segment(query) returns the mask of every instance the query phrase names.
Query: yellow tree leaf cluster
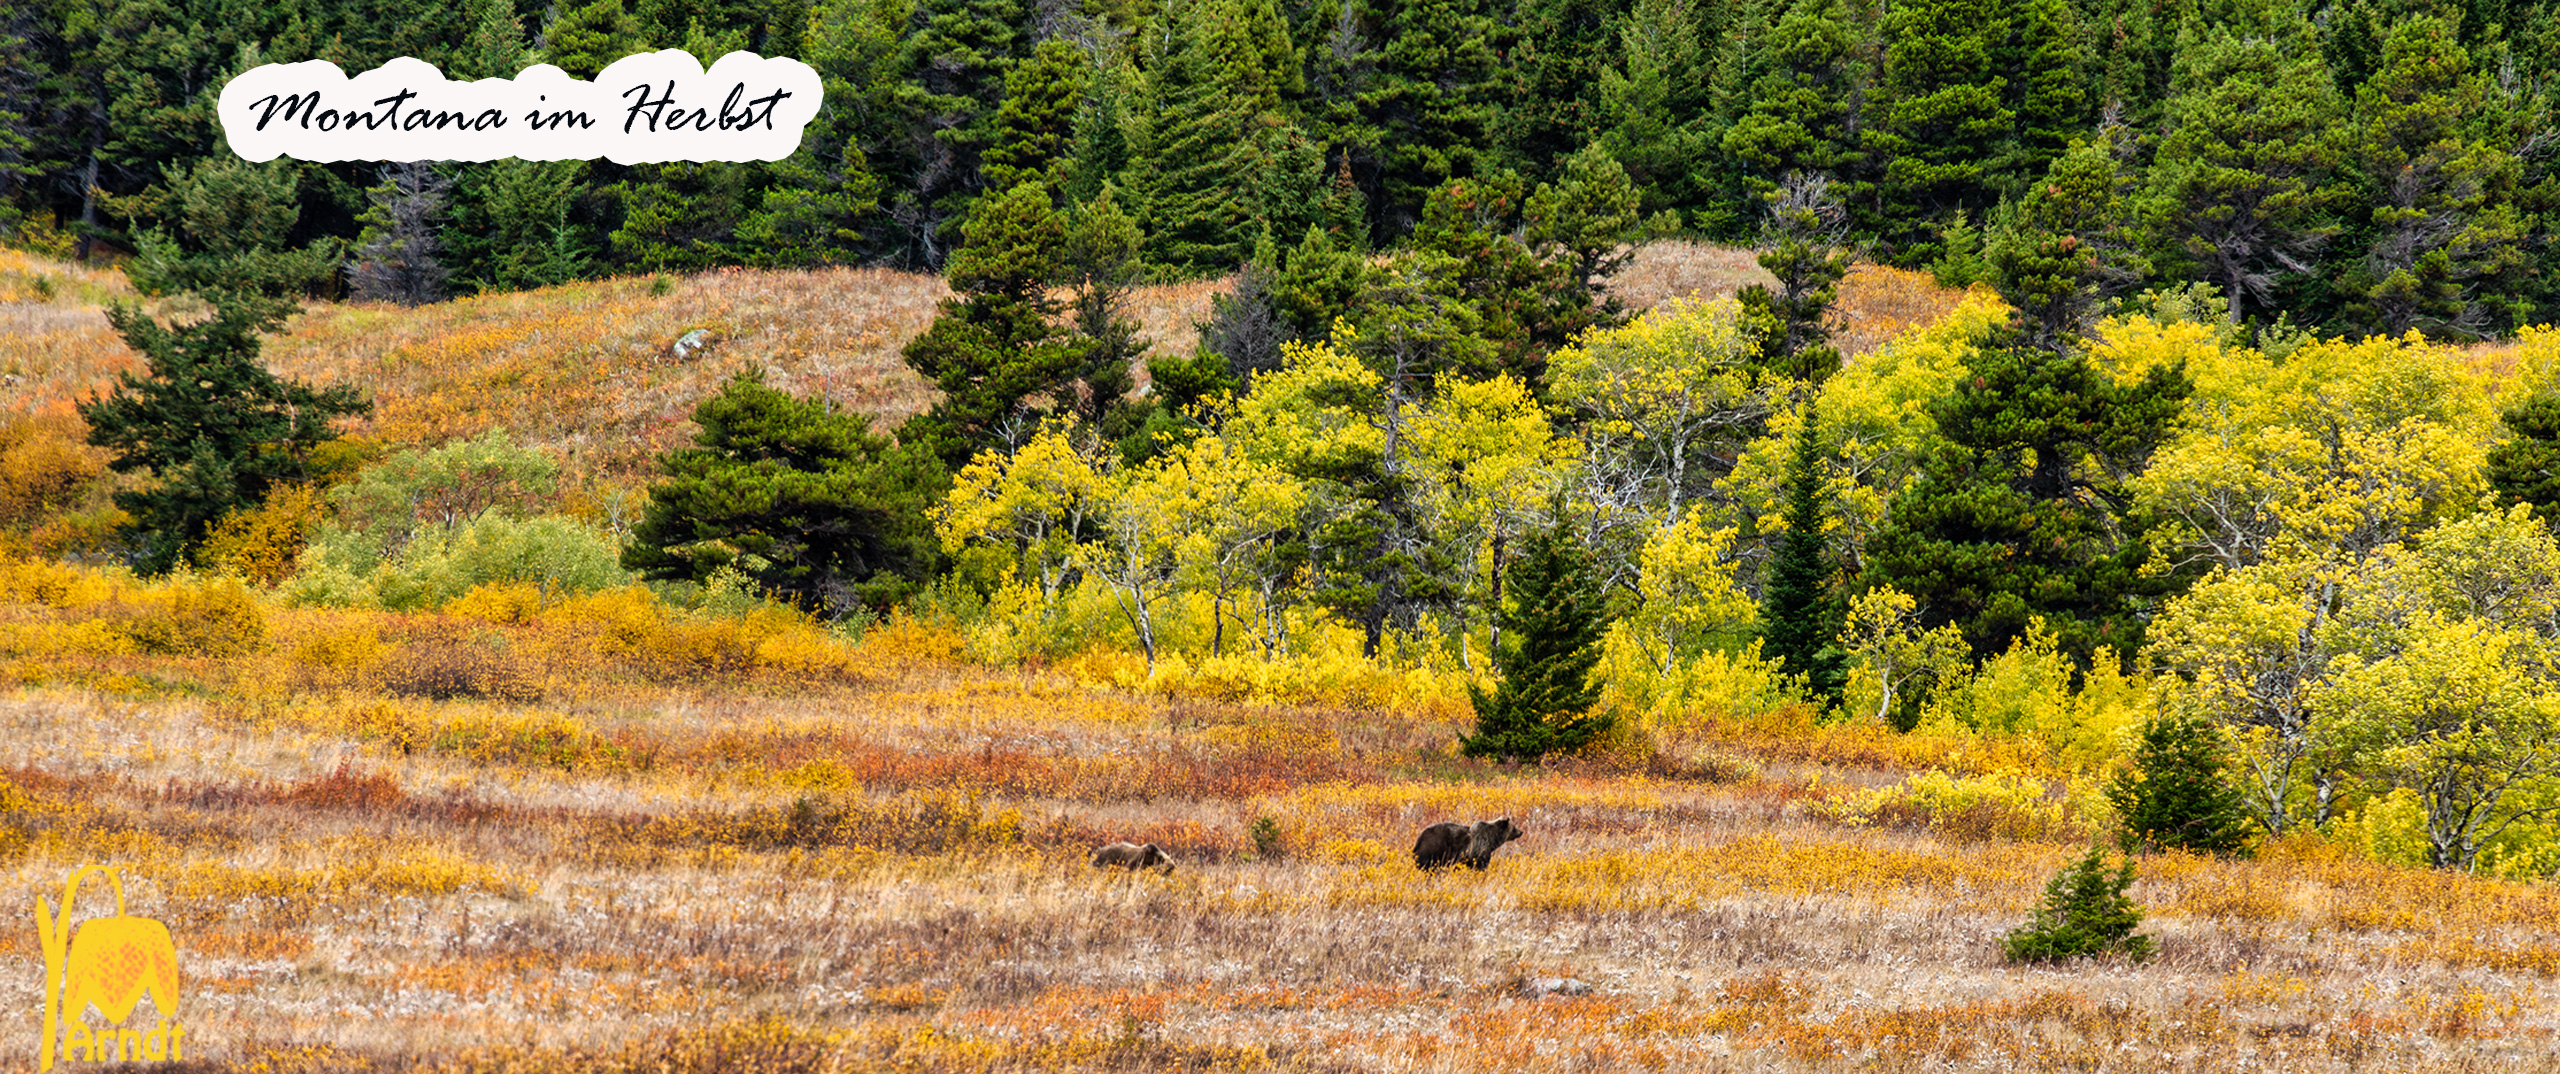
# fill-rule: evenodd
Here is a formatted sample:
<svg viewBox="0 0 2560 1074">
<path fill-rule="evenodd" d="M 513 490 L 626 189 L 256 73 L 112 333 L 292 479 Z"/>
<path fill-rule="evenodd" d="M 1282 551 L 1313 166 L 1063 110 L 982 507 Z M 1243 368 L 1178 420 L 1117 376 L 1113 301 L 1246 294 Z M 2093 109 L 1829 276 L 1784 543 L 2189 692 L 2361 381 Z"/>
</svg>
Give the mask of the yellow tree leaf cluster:
<svg viewBox="0 0 2560 1074">
<path fill-rule="evenodd" d="M 2180 431 L 2134 483 L 2138 500 L 2166 520 L 2166 540 L 2185 550 L 2184 560 L 2238 568 L 2272 558 L 2341 556 L 2351 561 L 2474 508 L 2483 490 L 2482 464 L 2499 428 L 2486 391 L 2450 352 L 2419 337 L 2313 341 L 2277 362 L 2256 351 L 2212 345 L 2204 336 L 2135 322 L 2112 322 L 2101 350 L 2122 367 L 2183 359 L 2196 385 Z"/>
</svg>

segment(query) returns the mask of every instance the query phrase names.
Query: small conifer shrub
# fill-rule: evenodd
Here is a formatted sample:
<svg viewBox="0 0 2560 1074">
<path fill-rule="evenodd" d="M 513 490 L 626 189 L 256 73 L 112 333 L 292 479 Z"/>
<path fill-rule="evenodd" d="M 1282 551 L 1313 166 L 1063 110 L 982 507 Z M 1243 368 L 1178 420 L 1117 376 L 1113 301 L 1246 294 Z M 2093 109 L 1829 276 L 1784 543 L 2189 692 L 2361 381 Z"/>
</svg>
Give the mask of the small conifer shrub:
<svg viewBox="0 0 2560 1074">
<path fill-rule="evenodd" d="M 2247 849 L 2250 819 L 2240 794 L 2224 777 L 2224 760 L 2214 725 L 2200 716 L 2163 713 L 2144 725 L 2131 770 L 2115 776 L 2104 791 L 2123 823 L 2122 844 L 2125 849 L 2180 849 L 2227 855 Z"/>
<path fill-rule="evenodd" d="M 2028 923 L 2002 937 L 2005 958 L 2014 962 L 2049 961 L 2121 952 L 2135 962 L 2145 961 L 2154 951 L 2154 939 L 2133 933 L 2143 917 L 2140 908 L 2124 892 L 2134 878 L 2133 860 L 2127 856 L 2120 868 L 2110 869 L 2104 848 L 2093 845 L 2087 855 L 2060 871 L 2048 884 L 2045 901 Z"/>
</svg>

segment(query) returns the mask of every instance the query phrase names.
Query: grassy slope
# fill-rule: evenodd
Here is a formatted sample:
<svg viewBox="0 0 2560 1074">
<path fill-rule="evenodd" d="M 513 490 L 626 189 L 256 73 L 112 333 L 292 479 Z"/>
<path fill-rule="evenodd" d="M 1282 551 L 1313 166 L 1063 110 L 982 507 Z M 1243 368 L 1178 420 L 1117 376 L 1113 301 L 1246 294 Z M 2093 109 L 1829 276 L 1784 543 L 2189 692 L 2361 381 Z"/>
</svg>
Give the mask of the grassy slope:
<svg viewBox="0 0 2560 1074">
<path fill-rule="evenodd" d="M 264 356 L 279 372 L 321 383 L 359 383 L 378 401 L 374 416 L 350 430 L 397 445 L 436 443 L 498 427 L 560 453 L 571 472 L 591 482 L 626 484 L 644 477 L 649 458 L 690 438 L 690 407 L 737 367 L 756 365 L 785 390 L 823 395 L 890 425 L 930 405 L 934 390 L 902 365 L 900 350 L 929 324 L 948 290 L 939 278 L 873 268 L 810 272 L 722 271 L 676 280 L 659 296 L 648 278 L 627 278 L 463 299 L 415 310 L 360 304 L 316 304 L 268 343 Z M 56 404 L 98 389 L 139 362 L 107 326 L 98 304 L 132 297 L 120 277 L 0 250 L 0 373 L 21 377 L 10 389 L 29 402 Z M 1763 275 L 1745 251 L 1666 242 L 1647 248 L 1618 280 L 1619 293 L 1636 309 L 1682 294 L 1723 295 Z M 1910 273 L 1869 269 L 1845 287 L 1844 341 L 1853 354 L 1947 308 L 1949 297 Z M 1189 348 L 1223 280 L 1148 287 L 1134 295 L 1129 311 L 1158 349 Z M 677 362 L 669 345 L 693 329 L 707 329 L 717 341 L 709 350 Z M 37 279 L 51 281 L 51 296 L 37 295 Z M 156 306 L 183 316 L 184 302 Z"/>
</svg>

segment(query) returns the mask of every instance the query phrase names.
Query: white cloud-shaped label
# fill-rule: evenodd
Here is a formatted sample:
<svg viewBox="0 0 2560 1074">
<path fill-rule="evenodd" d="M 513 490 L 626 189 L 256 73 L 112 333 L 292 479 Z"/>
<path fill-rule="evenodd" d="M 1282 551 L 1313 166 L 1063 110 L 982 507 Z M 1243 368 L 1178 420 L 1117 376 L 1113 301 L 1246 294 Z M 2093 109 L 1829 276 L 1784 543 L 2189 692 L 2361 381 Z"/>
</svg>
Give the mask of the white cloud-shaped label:
<svg viewBox="0 0 2560 1074">
<path fill-rule="evenodd" d="M 732 51 L 705 70 L 687 51 L 671 49 L 625 57 L 606 67 L 593 82 L 577 80 L 552 64 L 530 66 L 513 78 L 450 82 L 430 63 L 404 56 L 351 78 L 326 60 L 260 66 L 227 82 L 216 104 L 228 143 L 237 156 L 258 163 L 283 155 L 314 162 L 606 158 L 619 163 L 778 160 L 790 155 L 822 102 L 818 73 L 797 60 Z"/>
</svg>

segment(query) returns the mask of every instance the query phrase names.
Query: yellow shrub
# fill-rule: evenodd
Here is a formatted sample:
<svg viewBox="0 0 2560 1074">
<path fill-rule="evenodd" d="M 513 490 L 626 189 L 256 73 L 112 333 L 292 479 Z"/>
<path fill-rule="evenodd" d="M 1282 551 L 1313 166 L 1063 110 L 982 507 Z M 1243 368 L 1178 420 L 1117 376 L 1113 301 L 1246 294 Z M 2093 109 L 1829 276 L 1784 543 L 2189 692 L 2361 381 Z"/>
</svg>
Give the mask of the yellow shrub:
<svg viewBox="0 0 2560 1074">
<path fill-rule="evenodd" d="M 1819 812 L 1849 825 L 1879 825 L 1920 829 L 1963 841 L 2076 837 L 2081 827 L 2067 802 L 2049 801 L 2046 783 L 2019 770 L 2002 770 L 1968 778 L 1932 770 L 1891 785 L 1828 799 Z"/>
<path fill-rule="evenodd" d="M 197 563 L 208 570 L 237 574 L 261 586 L 273 587 L 294 573 L 303 547 L 327 516 L 327 507 L 318 491 L 307 485 L 293 485 L 277 490 L 255 509 L 231 511 L 215 524 L 194 556 Z"/>
<path fill-rule="evenodd" d="M 130 580 L 108 572 L 37 560 L 0 559 L 0 600 L 38 604 L 60 608 L 78 607 L 100 603 L 130 590 Z"/>
<path fill-rule="evenodd" d="M 162 588 L 145 592 L 133 600 L 115 602 L 102 608 L 100 617 L 112 623 L 143 652 L 167 655 L 237 656 L 263 648 L 269 631 L 266 613 L 255 595 L 236 579 L 202 580 L 181 577 Z"/>
<path fill-rule="evenodd" d="M 540 587 L 530 582 L 517 581 L 482 584 L 447 602 L 441 610 L 447 614 L 498 624 L 522 624 L 532 622 L 545 605 L 546 598 Z"/>
<path fill-rule="evenodd" d="M 319 631 L 306 637 L 293 648 L 292 659 L 296 664 L 335 671 L 351 672 L 364 670 L 380 658 L 387 648 L 376 627 L 369 623 Z"/>
</svg>

